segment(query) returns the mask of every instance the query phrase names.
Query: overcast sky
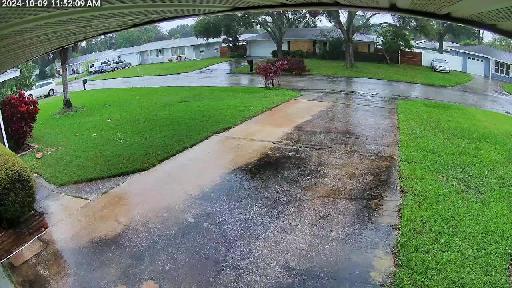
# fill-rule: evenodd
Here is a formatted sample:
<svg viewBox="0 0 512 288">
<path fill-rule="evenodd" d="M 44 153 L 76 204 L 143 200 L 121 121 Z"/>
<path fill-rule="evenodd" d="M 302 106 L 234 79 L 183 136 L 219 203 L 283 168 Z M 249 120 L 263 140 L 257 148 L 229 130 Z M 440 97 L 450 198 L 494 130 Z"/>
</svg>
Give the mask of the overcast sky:
<svg viewBox="0 0 512 288">
<path fill-rule="evenodd" d="M 162 30 L 166 31 L 181 24 L 192 24 L 196 21 L 196 17 L 192 17 L 190 18 L 163 22 L 158 24 Z M 372 23 L 377 23 L 392 22 L 391 14 L 385 13 L 381 13 L 372 18 Z M 329 26 L 331 25 L 325 18 L 321 17 L 318 23 L 319 26 Z M 492 33 L 485 31 L 484 36 L 484 40 L 487 41 L 493 38 L 495 36 Z"/>
</svg>

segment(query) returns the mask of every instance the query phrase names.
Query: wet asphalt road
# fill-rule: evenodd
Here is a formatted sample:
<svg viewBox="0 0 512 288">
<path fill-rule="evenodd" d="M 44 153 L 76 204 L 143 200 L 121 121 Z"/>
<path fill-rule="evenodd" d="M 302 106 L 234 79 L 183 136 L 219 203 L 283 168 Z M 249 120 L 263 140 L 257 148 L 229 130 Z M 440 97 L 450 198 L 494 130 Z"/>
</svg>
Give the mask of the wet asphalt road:
<svg viewBox="0 0 512 288">
<path fill-rule="evenodd" d="M 162 287 L 374 287 L 388 282 L 393 268 L 392 252 L 396 231 L 399 196 L 397 185 L 397 147 L 396 114 L 393 99 L 375 98 L 376 103 L 370 103 L 366 95 L 339 92 L 323 93 L 306 91 L 302 100 L 291 101 L 237 127 L 212 138 L 144 173 L 138 174 L 119 187 L 82 207 L 76 214 L 58 217 L 42 240 L 48 244 L 48 248 L 21 266 L 12 269 L 18 284 L 22 287 L 139 287 L 150 280 Z"/>
<path fill-rule="evenodd" d="M 398 82 L 361 78 L 345 78 L 314 76 L 283 76 L 281 81 L 282 86 L 295 89 L 315 89 L 337 91 L 356 91 L 364 93 L 376 93 L 381 97 L 424 99 L 454 103 L 458 103 L 504 113 L 512 114 L 512 97 L 503 92 L 499 86 L 500 82 L 492 81 L 476 76 L 474 80 L 467 84 L 451 88 L 445 88 Z M 178 86 L 263 86 L 263 82 L 257 75 L 239 74 L 229 74 L 236 64 L 230 62 L 214 65 L 195 72 L 164 76 L 151 76 L 132 78 L 122 78 L 88 82 L 87 89 L 143 87 Z M 83 90 L 81 82 L 73 82 L 70 86 L 71 91 Z"/>
</svg>

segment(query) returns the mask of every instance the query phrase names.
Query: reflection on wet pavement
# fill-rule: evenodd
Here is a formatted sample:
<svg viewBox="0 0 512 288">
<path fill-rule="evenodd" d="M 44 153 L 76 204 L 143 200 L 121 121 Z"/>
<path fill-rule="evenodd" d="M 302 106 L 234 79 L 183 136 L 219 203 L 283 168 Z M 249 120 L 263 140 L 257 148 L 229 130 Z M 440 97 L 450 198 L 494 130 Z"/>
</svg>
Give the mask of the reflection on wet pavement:
<svg viewBox="0 0 512 288">
<path fill-rule="evenodd" d="M 471 83 L 452 88 L 446 88 L 399 82 L 361 78 L 346 78 L 315 76 L 282 76 L 281 83 L 283 87 L 304 90 L 318 90 L 329 91 L 354 92 L 386 98 L 415 98 L 463 104 L 504 113 L 512 114 L 512 97 L 498 91 L 499 82 L 492 81 L 490 82 L 486 79 L 476 77 Z M 179 86 L 251 86 L 262 87 L 263 83 L 259 76 L 247 74 L 228 74 L 236 64 L 229 62 L 225 62 L 197 71 L 175 75 L 112 79 L 99 81 L 90 81 L 87 89 L 139 87 Z M 83 90 L 81 83 L 71 83 L 70 91 Z"/>
<path fill-rule="evenodd" d="M 41 241 L 48 245 L 46 249 L 19 267 L 10 267 L 20 287 L 290 287 L 371 287 L 387 283 L 393 267 L 392 255 L 399 198 L 396 173 L 397 144 L 395 107 L 393 100 L 380 98 L 370 94 L 306 91 L 302 99 L 286 103 L 222 134 L 215 136 L 148 171 L 131 177 L 121 186 L 83 206 L 78 212 L 59 217 Z"/>
</svg>

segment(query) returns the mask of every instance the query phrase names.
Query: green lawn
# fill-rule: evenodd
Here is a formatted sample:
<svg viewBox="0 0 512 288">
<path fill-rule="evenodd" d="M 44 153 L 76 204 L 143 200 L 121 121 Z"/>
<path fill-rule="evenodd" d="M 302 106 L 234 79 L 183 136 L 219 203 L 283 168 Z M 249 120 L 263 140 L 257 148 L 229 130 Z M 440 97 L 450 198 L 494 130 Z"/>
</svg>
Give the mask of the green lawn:
<svg viewBox="0 0 512 288">
<path fill-rule="evenodd" d="M 23 159 L 39 174 L 52 183 L 62 185 L 143 171 L 204 140 L 213 134 L 223 131 L 290 99 L 297 97 L 298 93 L 290 90 L 237 87 L 161 87 L 150 88 L 107 89 L 72 92 L 71 98 L 75 106 L 80 107 L 79 112 L 63 115 L 57 114 L 62 104 L 62 97 L 52 97 L 40 102 L 41 110 L 37 120 L 32 142 L 40 145 L 39 150 L 46 152 L 42 159 L 36 159 L 32 153 Z"/>
<path fill-rule="evenodd" d="M 230 60 L 225 58 L 208 58 L 206 59 L 178 62 L 174 62 L 151 64 L 134 66 L 124 69 L 98 75 L 91 78 L 91 80 L 101 80 L 117 78 L 123 78 L 147 76 L 156 76 L 176 74 L 198 70 L 216 64 Z"/>
<path fill-rule="evenodd" d="M 512 83 L 508 83 L 510 84 L 503 84 L 502 87 L 507 93 L 512 94 Z"/>
<path fill-rule="evenodd" d="M 398 106 L 400 137 L 400 174 L 401 186 L 404 192 L 401 214 L 400 237 L 398 243 L 398 268 L 395 279 L 395 287 L 510 287 L 508 269 L 512 255 L 512 117 L 505 115 L 457 105 L 420 101 L 401 101 Z"/>
<path fill-rule="evenodd" d="M 381 64 L 365 62 L 356 62 L 355 68 L 349 69 L 345 68 L 343 61 L 313 59 L 305 59 L 306 65 L 312 75 L 343 77 L 356 78 L 369 78 L 430 85 L 434 86 L 449 87 L 466 83 L 472 80 L 472 75 L 456 71 L 445 73 L 434 72 L 428 67 L 409 65 Z M 249 73 L 248 65 L 244 65 L 234 70 L 239 73 Z"/>
</svg>

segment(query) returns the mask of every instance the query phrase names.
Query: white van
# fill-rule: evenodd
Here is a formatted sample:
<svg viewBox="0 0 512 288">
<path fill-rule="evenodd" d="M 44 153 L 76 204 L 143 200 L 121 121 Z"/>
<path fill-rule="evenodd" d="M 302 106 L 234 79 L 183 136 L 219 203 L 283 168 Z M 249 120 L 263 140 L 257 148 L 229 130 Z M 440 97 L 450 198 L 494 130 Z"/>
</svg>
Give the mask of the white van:
<svg viewBox="0 0 512 288">
<path fill-rule="evenodd" d="M 98 61 L 98 62 L 91 63 L 89 66 L 89 74 L 95 74 L 100 72 L 101 64 L 102 66 L 101 62 Z"/>
</svg>

